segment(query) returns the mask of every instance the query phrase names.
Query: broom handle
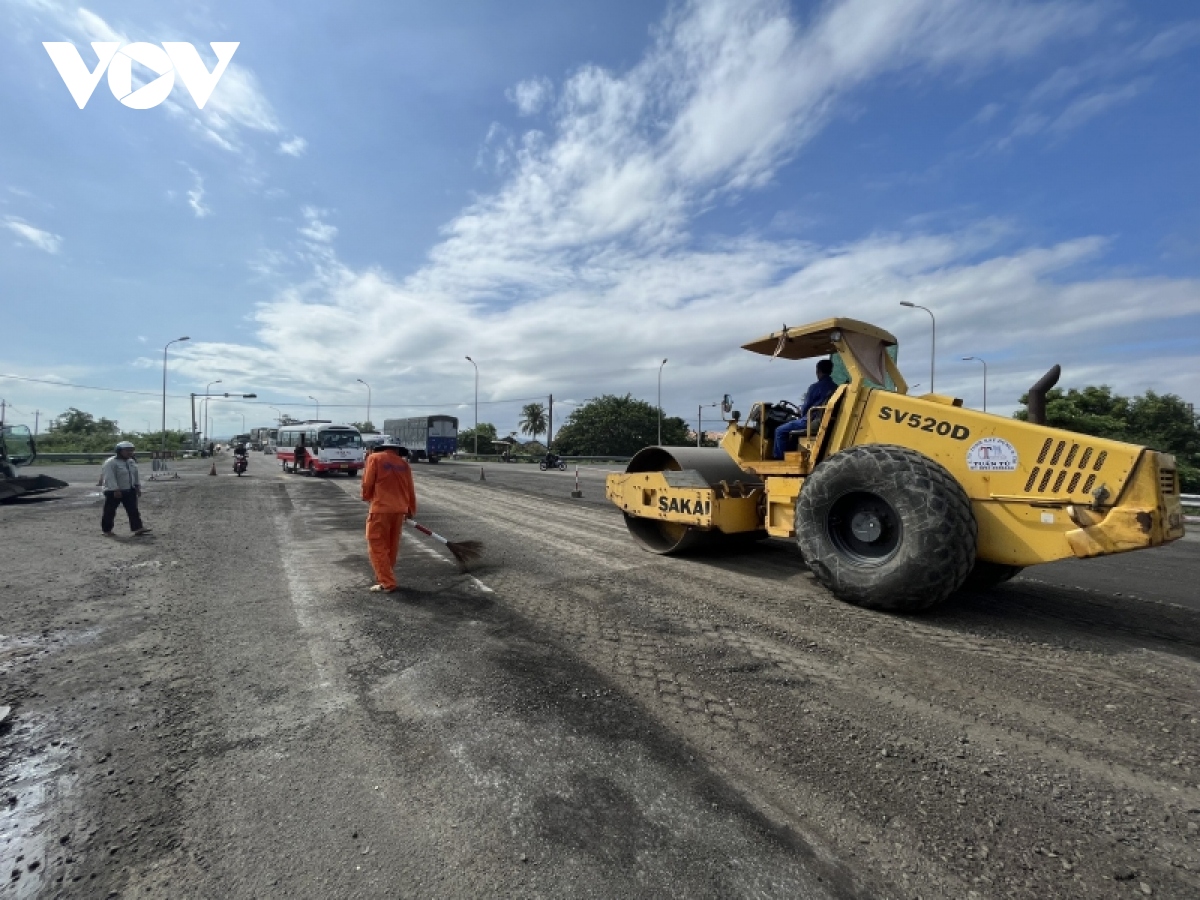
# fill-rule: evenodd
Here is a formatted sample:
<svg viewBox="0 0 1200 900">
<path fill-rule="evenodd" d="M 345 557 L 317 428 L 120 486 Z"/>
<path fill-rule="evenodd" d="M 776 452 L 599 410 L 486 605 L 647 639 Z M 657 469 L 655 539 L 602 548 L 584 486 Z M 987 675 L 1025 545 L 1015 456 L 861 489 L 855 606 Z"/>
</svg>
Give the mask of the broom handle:
<svg viewBox="0 0 1200 900">
<path fill-rule="evenodd" d="M 436 533 L 412 519 L 407 519 L 408 523 L 417 530 L 447 545 L 450 543 L 447 539 Z"/>
</svg>

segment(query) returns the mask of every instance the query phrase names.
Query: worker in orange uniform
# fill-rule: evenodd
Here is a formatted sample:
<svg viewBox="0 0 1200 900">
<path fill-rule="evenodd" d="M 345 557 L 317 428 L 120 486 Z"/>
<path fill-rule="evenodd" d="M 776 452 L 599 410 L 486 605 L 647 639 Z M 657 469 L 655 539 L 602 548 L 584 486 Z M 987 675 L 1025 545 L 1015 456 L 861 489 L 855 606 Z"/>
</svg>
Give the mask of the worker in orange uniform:
<svg viewBox="0 0 1200 900">
<path fill-rule="evenodd" d="M 398 590 L 394 570 L 401 539 L 401 531 L 404 521 L 417 513 L 417 502 L 411 468 L 407 459 L 408 450 L 389 437 L 368 457 L 362 481 L 362 499 L 371 503 L 365 528 L 369 555 L 377 582 L 369 589 L 374 592 L 394 592 Z"/>
</svg>

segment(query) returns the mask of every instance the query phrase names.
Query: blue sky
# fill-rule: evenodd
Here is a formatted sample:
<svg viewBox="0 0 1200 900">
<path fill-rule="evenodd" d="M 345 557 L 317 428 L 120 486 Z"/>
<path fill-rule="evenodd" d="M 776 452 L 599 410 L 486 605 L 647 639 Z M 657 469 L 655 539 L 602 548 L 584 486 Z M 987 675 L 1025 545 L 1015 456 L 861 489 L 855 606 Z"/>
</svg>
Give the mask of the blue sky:
<svg viewBox="0 0 1200 900">
<path fill-rule="evenodd" d="M 661 358 L 666 411 L 694 419 L 697 406 L 731 392 L 739 403 L 802 395 L 809 366 L 766 361 L 737 347 L 774 328 L 841 314 L 892 329 L 910 382 L 928 382 L 928 317 L 898 305 L 904 299 L 931 307 L 938 316 L 937 388 L 981 404 L 980 368 L 962 355 L 989 360 L 989 408 L 1003 412 L 1053 362 L 1064 365 L 1063 385 L 1107 383 L 1128 394 L 1152 388 L 1200 401 L 1200 123 L 1200 12 L 1190 3 L 923 0 L 429 3 L 61 3 L 56 0 L 6 0 L 0 7 L 0 295 L 3 311 L 0 375 L 0 390 L 22 422 L 75 405 L 139 430 L 158 423 L 162 344 L 187 333 L 171 352 L 171 395 L 200 391 L 212 379 L 298 414 L 311 412 L 310 394 L 335 418 L 362 419 L 369 381 L 376 419 L 439 410 L 472 421 L 474 358 L 480 365 L 481 418 L 510 431 L 525 397 L 578 401 L 609 391 L 653 400 Z M 83 111 L 73 101 L 41 42 L 73 41 L 90 68 L 92 41 L 191 41 L 211 67 L 210 40 L 241 43 L 203 112 L 178 82 L 166 104 L 145 111 L 122 107 L 102 80 Z M 270 421 L 266 406 L 226 405 L 216 431 Z M 146 395 L 85 391 L 44 381 L 143 391 Z M 187 401 L 170 398 L 169 424 L 187 416 Z"/>
</svg>

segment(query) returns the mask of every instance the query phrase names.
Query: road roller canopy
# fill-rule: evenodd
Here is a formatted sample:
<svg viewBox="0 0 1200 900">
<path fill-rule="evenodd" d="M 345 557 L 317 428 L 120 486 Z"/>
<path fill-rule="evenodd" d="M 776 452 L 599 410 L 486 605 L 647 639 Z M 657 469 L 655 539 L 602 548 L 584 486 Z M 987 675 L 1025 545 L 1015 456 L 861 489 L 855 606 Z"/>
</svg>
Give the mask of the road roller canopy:
<svg viewBox="0 0 1200 900">
<path fill-rule="evenodd" d="M 832 318 L 802 326 L 782 329 L 742 345 L 743 349 L 769 356 L 795 360 L 824 356 L 837 352 L 832 335 L 838 331 L 853 344 L 865 344 L 862 338 L 879 343 L 884 347 L 896 345 L 897 339 L 888 332 L 873 325 L 849 318 Z"/>
</svg>

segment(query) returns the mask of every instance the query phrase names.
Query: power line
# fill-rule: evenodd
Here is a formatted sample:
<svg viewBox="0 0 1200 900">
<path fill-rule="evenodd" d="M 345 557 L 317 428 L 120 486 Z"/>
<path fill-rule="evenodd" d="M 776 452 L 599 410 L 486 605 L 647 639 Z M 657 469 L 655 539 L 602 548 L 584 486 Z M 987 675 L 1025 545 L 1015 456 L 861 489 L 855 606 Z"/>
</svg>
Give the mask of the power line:
<svg viewBox="0 0 1200 900">
<path fill-rule="evenodd" d="M 0 379 L 6 379 L 87 390 L 160 398 L 161 392 L 140 391 L 91 386 L 53 380 L 3 374 Z M 439 408 L 470 405 L 472 401 L 446 401 L 436 403 L 372 404 L 381 409 Z M 313 404 L 303 401 L 238 401 L 251 405 L 265 405 L 305 407 Z M 541 397 L 527 397 L 486 401 L 480 400 L 480 405 L 533 402 L 542 399 Z M 352 409 L 362 407 L 362 403 L 321 403 L 323 407 Z M 190 399 L 191 394 L 167 395 L 176 399 Z M 214 398 L 227 399 L 218 395 L 208 395 Z"/>
<path fill-rule="evenodd" d="M 90 386 L 51 380 L 5 374 L 0 375 L 0 379 L 7 379 L 44 384 L 62 387 L 71 387 L 81 389 L 117 393 L 161 397 L 161 392 L 136 391 Z M 177 397 L 179 395 L 169 395 Z"/>
</svg>

